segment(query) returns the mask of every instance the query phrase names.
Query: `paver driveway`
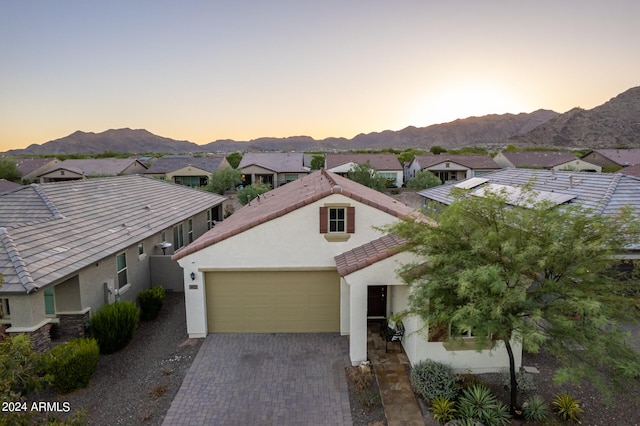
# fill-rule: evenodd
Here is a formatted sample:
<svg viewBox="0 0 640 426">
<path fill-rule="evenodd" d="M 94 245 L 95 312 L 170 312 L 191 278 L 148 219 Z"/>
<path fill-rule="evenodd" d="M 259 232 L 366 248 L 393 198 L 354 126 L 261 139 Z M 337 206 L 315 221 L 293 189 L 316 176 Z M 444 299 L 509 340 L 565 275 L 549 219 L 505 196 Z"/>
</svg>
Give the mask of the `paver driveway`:
<svg viewBox="0 0 640 426">
<path fill-rule="evenodd" d="M 184 380 L 165 417 L 163 425 L 352 425 L 345 368 L 349 363 L 347 338 L 332 333 L 320 334 L 211 334 L 205 340 Z"/>
</svg>

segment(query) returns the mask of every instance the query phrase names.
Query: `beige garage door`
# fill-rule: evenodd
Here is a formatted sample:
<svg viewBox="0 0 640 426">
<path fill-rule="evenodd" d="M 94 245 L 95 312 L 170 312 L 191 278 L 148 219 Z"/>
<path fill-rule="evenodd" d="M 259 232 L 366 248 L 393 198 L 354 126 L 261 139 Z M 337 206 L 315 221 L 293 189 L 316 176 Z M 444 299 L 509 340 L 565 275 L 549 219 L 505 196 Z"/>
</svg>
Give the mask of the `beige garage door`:
<svg viewBox="0 0 640 426">
<path fill-rule="evenodd" d="M 275 272 L 255 272 L 206 272 L 205 277 L 209 332 L 339 332 L 339 310 L 340 302 L 339 277 L 336 271 L 297 271 Z"/>
</svg>

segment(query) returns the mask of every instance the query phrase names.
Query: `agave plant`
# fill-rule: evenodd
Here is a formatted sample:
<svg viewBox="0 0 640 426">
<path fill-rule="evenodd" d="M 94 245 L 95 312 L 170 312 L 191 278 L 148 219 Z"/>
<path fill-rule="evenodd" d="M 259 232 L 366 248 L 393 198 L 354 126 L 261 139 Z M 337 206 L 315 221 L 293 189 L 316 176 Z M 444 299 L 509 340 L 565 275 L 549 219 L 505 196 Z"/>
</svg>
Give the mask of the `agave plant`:
<svg viewBox="0 0 640 426">
<path fill-rule="evenodd" d="M 556 414 L 564 421 L 578 421 L 579 414 L 583 413 L 583 409 L 579 406 L 579 402 L 580 401 L 565 393 L 556 395 L 552 403 L 553 409 Z"/>
<path fill-rule="evenodd" d="M 537 422 L 542 422 L 546 419 L 548 415 L 547 408 L 543 400 L 540 396 L 536 395 L 524 401 L 523 408 L 523 412 L 524 416 L 527 420 L 531 420 Z"/>
<path fill-rule="evenodd" d="M 508 425 L 510 420 L 510 416 L 508 408 L 504 404 L 500 404 L 487 386 L 476 384 L 464 390 L 459 400 L 459 405 L 458 412 L 461 418 L 471 420 L 476 420 L 487 426 L 499 426 Z"/>
<path fill-rule="evenodd" d="M 433 399 L 430 409 L 432 413 L 435 420 L 443 423 L 452 420 L 455 416 L 456 411 L 455 406 L 455 402 L 443 396 Z"/>
</svg>

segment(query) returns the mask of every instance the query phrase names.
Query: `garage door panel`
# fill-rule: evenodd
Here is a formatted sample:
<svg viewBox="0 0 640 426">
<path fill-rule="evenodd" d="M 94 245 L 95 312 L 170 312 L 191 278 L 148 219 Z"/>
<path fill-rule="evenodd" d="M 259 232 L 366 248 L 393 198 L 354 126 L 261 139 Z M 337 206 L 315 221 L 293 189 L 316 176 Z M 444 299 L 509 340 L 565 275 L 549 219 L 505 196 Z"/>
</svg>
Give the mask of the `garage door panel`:
<svg viewBox="0 0 640 426">
<path fill-rule="evenodd" d="M 209 332 L 335 332 L 339 331 L 339 277 L 336 271 L 296 271 L 264 272 L 253 271 L 249 272 L 209 272 L 205 274 Z"/>
</svg>

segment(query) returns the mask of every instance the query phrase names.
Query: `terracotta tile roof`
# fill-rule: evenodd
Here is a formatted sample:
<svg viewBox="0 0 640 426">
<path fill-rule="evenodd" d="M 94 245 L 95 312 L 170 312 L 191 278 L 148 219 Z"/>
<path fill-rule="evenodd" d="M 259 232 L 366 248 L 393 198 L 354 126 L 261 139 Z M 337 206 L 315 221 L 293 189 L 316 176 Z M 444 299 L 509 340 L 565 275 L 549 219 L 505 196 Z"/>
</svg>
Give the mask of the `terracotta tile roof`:
<svg viewBox="0 0 640 426">
<path fill-rule="evenodd" d="M 242 169 L 254 165 L 279 173 L 306 173 L 310 171 L 303 166 L 304 162 L 303 153 L 271 153 L 249 152 L 244 154 L 238 166 L 238 169 Z"/>
<path fill-rule="evenodd" d="M 575 155 L 566 151 L 503 151 L 500 153 L 511 162 L 516 167 L 549 168 L 550 168 L 578 159 Z"/>
<path fill-rule="evenodd" d="M 224 158 L 223 156 L 214 157 L 212 156 L 199 157 L 187 156 L 165 156 L 156 160 L 144 173 L 147 174 L 154 174 L 169 173 L 190 166 L 200 169 L 208 173 L 218 169 L 223 162 Z"/>
<path fill-rule="evenodd" d="M 632 166 L 625 167 L 617 172 L 615 173 L 619 173 L 637 177 L 640 177 L 640 164 L 636 164 Z"/>
<path fill-rule="evenodd" d="M 323 169 L 268 192 L 247 204 L 192 243 L 171 257 L 176 260 L 238 234 L 273 219 L 283 216 L 295 210 L 315 202 L 332 194 L 341 194 L 352 199 L 380 210 L 399 218 L 410 214 L 414 210 L 386 195 Z"/>
<path fill-rule="evenodd" d="M 24 293 L 59 281 L 94 263 L 185 220 L 194 215 L 222 203 L 225 198 L 218 195 L 138 175 L 127 175 L 114 177 L 42 184 L 33 184 L 11 192 L 0 194 L 0 273 L 5 277 L 0 293 Z"/>
<path fill-rule="evenodd" d="M 414 160 L 419 164 L 422 169 L 446 162 L 453 162 L 471 169 L 489 169 L 496 170 L 501 168 L 489 155 L 451 155 L 444 153 L 437 155 L 423 155 L 415 156 Z"/>
<path fill-rule="evenodd" d="M 406 240 L 391 234 L 388 234 L 380 238 L 353 249 L 334 257 L 336 263 L 338 274 L 342 277 L 392 256 L 397 253 L 400 248 L 405 244 Z"/>
<path fill-rule="evenodd" d="M 612 161 L 621 166 L 640 164 L 640 149 L 598 149 L 593 151 L 596 152 Z"/>
<path fill-rule="evenodd" d="M 403 168 L 395 154 L 364 154 L 350 153 L 348 154 L 327 154 L 325 162 L 326 166 L 326 169 L 331 169 L 348 163 L 363 164 L 369 161 L 371 167 L 379 171 L 395 171 L 402 170 Z"/>
</svg>

